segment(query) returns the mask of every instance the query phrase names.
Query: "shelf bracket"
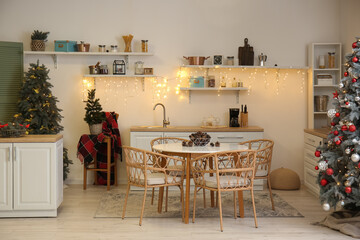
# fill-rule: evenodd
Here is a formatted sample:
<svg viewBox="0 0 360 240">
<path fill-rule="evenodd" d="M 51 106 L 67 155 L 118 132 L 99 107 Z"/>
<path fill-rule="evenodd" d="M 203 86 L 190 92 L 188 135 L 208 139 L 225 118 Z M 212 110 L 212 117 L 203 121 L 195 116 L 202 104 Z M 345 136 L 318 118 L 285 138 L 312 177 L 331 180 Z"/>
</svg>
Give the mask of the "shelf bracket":
<svg viewBox="0 0 360 240">
<path fill-rule="evenodd" d="M 125 60 L 126 68 L 128 71 L 129 67 L 129 55 L 125 55 Z"/>
<path fill-rule="evenodd" d="M 142 78 L 141 80 L 142 86 L 142 90 L 144 93 L 145 89 L 145 78 Z"/>
<path fill-rule="evenodd" d="M 191 91 L 188 91 L 188 99 L 190 105 L 191 103 Z"/>
<path fill-rule="evenodd" d="M 236 93 L 236 103 L 239 104 L 239 97 L 240 91 L 236 91 L 235 95 Z"/>
<path fill-rule="evenodd" d="M 58 55 L 54 54 L 52 56 L 54 63 L 54 68 L 57 69 L 58 67 L 57 56 Z"/>
</svg>

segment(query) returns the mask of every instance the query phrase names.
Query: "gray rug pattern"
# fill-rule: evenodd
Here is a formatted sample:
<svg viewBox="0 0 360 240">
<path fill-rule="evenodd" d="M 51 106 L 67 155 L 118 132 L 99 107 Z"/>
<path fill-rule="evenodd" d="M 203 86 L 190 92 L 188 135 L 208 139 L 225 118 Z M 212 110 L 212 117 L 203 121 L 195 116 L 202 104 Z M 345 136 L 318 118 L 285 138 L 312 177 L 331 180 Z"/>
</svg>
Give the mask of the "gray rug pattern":
<svg viewBox="0 0 360 240">
<path fill-rule="evenodd" d="M 275 206 L 275 211 L 272 210 L 269 192 L 261 191 L 254 191 L 255 203 L 257 217 L 303 217 L 302 214 L 276 194 L 273 195 Z M 180 191 L 169 191 L 168 211 L 164 213 L 165 205 L 165 192 L 164 195 L 163 211 L 160 215 L 157 211 L 157 200 L 158 192 L 155 191 L 154 205 L 151 205 L 151 190 L 148 191 L 145 204 L 144 217 L 150 218 L 154 218 L 158 217 L 163 218 L 181 218 L 181 212 Z M 123 205 L 125 201 L 125 193 L 108 192 L 102 196 L 97 211 L 96 209 L 95 218 L 121 218 L 122 215 Z M 143 191 L 130 191 L 127 204 L 125 217 L 132 217 L 136 218 L 140 217 L 143 197 Z M 209 191 L 206 191 L 206 208 L 204 208 L 202 190 L 197 194 L 196 209 L 196 217 L 202 217 L 206 218 L 213 217 L 219 217 L 219 209 L 210 207 L 210 196 Z M 222 207 L 223 217 L 229 217 L 233 218 L 234 214 L 233 194 L 231 191 L 226 193 L 222 193 Z M 244 191 L 244 207 L 245 217 L 253 217 L 253 212 L 250 191 Z M 190 217 L 192 217 L 193 201 L 193 194 L 190 195 Z"/>
</svg>

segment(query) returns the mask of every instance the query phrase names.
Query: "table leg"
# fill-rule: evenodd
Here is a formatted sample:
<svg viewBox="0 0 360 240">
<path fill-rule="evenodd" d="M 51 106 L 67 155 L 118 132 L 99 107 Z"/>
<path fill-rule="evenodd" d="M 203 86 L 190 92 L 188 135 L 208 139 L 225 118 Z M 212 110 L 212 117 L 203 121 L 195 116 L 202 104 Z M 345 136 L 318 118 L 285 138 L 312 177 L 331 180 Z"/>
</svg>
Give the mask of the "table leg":
<svg viewBox="0 0 360 240">
<path fill-rule="evenodd" d="M 239 212 L 240 218 L 244 218 L 244 212 L 243 197 L 243 191 L 238 191 L 238 198 L 239 208 Z"/>
<path fill-rule="evenodd" d="M 185 210 L 184 219 L 184 223 L 187 224 L 189 223 L 189 210 L 190 192 L 190 164 L 191 154 L 186 154 L 186 182 L 185 199 Z"/>
<path fill-rule="evenodd" d="M 159 187 L 159 192 L 158 199 L 159 197 L 158 202 L 158 213 L 161 213 L 162 212 L 163 200 L 164 191 L 164 187 Z"/>
<path fill-rule="evenodd" d="M 211 203 L 211 207 L 215 207 L 214 195 L 214 191 L 210 191 L 210 197 Z M 212 169 L 213 169 L 213 159 L 211 159 L 211 161 L 209 161 L 209 168 Z M 213 176 L 213 173 L 210 173 L 210 176 Z"/>
</svg>

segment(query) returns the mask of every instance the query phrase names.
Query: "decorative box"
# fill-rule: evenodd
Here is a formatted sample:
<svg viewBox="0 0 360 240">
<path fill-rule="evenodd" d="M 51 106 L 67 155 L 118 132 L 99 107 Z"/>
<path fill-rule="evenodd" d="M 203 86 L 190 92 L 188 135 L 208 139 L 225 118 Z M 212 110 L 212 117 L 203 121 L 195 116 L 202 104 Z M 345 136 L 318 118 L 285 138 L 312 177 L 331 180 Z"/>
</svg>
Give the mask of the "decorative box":
<svg viewBox="0 0 360 240">
<path fill-rule="evenodd" d="M 189 84 L 190 82 L 190 87 L 197 88 L 204 88 L 204 78 L 203 76 L 199 76 L 197 77 L 190 77 Z"/>
<path fill-rule="evenodd" d="M 62 40 L 55 40 L 55 51 L 60 52 L 76 52 L 77 50 L 77 43 L 76 41 Z"/>
<path fill-rule="evenodd" d="M 331 85 L 335 84 L 333 82 L 333 76 L 330 74 L 317 74 L 316 77 L 318 83 L 316 84 L 319 85 Z"/>
</svg>

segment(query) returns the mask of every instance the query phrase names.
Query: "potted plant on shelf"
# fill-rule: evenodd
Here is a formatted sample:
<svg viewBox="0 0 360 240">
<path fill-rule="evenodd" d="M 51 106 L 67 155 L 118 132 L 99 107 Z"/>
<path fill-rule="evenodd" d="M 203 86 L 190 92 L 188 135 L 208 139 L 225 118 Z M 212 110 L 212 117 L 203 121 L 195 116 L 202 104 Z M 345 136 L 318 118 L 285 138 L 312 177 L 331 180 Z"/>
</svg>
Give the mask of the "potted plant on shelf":
<svg viewBox="0 0 360 240">
<path fill-rule="evenodd" d="M 95 89 L 93 89 L 88 91 L 88 100 L 86 101 L 86 105 L 85 109 L 86 111 L 84 120 L 89 124 L 90 132 L 90 134 L 100 134 L 102 131 L 102 122 L 106 119 L 105 116 L 104 112 L 102 112 L 102 107 L 99 101 L 99 98 L 95 99 Z"/>
<path fill-rule="evenodd" d="M 47 40 L 48 34 L 51 32 L 43 32 L 38 30 L 34 30 L 34 31 L 31 36 L 31 50 L 34 51 L 45 51 L 45 43 Z"/>
</svg>

